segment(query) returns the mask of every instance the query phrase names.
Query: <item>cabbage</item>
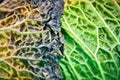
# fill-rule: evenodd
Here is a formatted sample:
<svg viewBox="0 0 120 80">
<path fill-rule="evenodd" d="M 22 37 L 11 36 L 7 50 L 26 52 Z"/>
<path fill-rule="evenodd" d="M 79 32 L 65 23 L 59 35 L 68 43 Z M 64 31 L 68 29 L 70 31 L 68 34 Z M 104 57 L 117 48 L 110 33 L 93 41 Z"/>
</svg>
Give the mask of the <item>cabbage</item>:
<svg viewBox="0 0 120 80">
<path fill-rule="evenodd" d="M 62 59 L 60 64 L 61 68 L 61 71 L 65 80 L 120 80 L 120 7 L 119 0 L 73 0 L 66 0 L 65 3 L 64 15 L 62 19 L 63 22 L 62 31 L 64 33 L 66 46 L 65 45 L 65 50 L 64 55 L 65 55 L 64 59 Z"/>
<path fill-rule="evenodd" d="M 55 79 L 60 80 L 62 79 L 62 75 L 61 75 L 59 62 L 63 55 L 64 41 L 63 37 L 61 33 L 61 23 L 60 19 L 63 13 L 63 7 L 64 3 L 63 0 L 0 0 L 0 80 L 57 80 Z"/>
</svg>

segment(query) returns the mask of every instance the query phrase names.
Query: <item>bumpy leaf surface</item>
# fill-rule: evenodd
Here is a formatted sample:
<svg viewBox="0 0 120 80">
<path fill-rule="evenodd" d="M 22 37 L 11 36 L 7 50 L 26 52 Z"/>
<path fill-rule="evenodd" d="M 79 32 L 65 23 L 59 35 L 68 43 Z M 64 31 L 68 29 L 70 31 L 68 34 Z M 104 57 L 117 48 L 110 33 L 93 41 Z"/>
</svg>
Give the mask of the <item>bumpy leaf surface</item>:
<svg viewBox="0 0 120 80">
<path fill-rule="evenodd" d="M 65 58 L 61 60 L 61 70 L 64 77 L 64 80 L 120 80 L 120 9 L 119 0 L 72 0 L 66 0 L 65 3 L 65 10 L 63 18 L 63 33 L 65 33 L 66 46 L 65 49 Z"/>
<path fill-rule="evenodd" d="M 63 13 L 63 0 L 0 0 L 0 80 L 45 80 L 43 79 L 52 80 L 60 80 L 63 78 L 62 77 L 59 70 L 59 60 L 62 56 L 63 50 L 63 38 L 60 31 L 61 21 L 60 23 L 60 18 Z"/>
</svg>

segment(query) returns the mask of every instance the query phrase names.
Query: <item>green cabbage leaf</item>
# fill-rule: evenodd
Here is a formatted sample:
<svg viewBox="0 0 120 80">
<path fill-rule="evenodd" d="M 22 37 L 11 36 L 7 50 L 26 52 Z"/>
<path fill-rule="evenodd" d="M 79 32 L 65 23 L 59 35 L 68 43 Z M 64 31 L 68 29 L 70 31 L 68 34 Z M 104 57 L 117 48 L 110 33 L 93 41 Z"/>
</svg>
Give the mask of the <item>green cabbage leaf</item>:
<svg viewBox="0 0 120 80">
<path fill-rule="evenodd" d="M 64 15 L 62 19 L 62 31 L 64 35 L 66 44 L 65 45 L 65 53 L 64 51 L 65 56 L 63 60 L 62 58 L 60 65 L 62 74 L 63 74 L 64 80 L 120 80 L 120 7 L 119 0 L 118 1 L 116 0 L 66 0 L 65 2 L 65 6 Z"/>
</svg>

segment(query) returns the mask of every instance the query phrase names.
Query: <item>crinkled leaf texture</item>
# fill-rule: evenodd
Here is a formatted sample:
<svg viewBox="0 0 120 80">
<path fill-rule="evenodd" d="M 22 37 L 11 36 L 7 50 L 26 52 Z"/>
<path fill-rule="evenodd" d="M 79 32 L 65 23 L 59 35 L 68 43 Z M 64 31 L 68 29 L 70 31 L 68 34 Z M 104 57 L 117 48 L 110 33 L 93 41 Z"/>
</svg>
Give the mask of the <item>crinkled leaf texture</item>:
<svg viewBox="0 0 120 80">
<path fill-rule="evenodd" d="M 63 32 L 65 35 L 66 44 L 65 51 L 65 58 L 61 60 L 61 71 L 65 80 L 120 80 L 120 9 L 119 0 L 118 1 L 118 2 L 114 0 L 68 0 L 64 2 L 66 3 L 65 8 L 63 20 Z"/>
<path fill-rule="evenodd" d="M 0 0 L 0 80 L 61 80 L 62 78 L 60 71 L 59 61 L 62 57 L 63 50 L 64 44 L 63 37 L 61 33 L 61 23 L 60 19 L 63 13 L 63 7 L 64 3 L 63 0 Z"/>
</svg>

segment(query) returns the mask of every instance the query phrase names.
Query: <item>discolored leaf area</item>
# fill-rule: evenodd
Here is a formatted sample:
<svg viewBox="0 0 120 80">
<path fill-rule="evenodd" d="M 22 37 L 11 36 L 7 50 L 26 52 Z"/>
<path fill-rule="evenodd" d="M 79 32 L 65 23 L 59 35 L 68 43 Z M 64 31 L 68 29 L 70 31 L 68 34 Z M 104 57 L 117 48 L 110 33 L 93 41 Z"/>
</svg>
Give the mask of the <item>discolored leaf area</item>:
<svg viewBox="0 0 120 80">
<path fill-rule="evenodd" d="M 62 21 L 63 21 L 63 25 L 62 29 L 65 37 L 66 42 L 65 51 L 64 56 L 65 54 L 65 58 L 61 60 L 61 65 L 60 63 L 61 69 L 61 71 L 65 80 L 120 80 L 120 5 L 119 0 L 65 0 L 65 4 L 64 15 Z"/>
<path fill-rule="evenodd" d="M 45 80 L 43 79 L 52 80 L 61 80 L 62 78 L 59 68 L 59 59 L 61 59 L 63 54 L 64 46 L 63 36 L 62 36 L 60 27 L 61 23 L 60 19 L 63 13 L 63 4 L 64 6 L 63 0 L 0 0 L 0 80 Z"/>
</svg>

